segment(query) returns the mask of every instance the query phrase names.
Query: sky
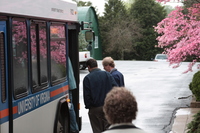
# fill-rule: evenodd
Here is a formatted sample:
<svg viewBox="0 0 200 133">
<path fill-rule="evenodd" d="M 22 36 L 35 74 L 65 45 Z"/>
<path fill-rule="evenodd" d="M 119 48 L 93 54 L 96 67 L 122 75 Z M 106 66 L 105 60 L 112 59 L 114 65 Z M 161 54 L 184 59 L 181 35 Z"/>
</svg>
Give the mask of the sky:
<svg viewBox="0 0 200 133">
<path fill-rule="evenodd" d="M 81 0 L 87 2 L 88 1 L 92 2 L 92 3 L 94 7 L 97 7 L 98 11 L 96 12 L 101 14 L 99 15 L 103 15 L 104 9 L 104 5 L 106 1 L 107 0 Z M 183 4 L 181 3 L 175 2 L 178 0 L 171 0 L 171 2 L 169 3 L 166 4 L 168 5 L 172 5 L 170 6 L 174 7 L 178 5 L 180 6 Z M 127 0 L 121 0 L 124 1 L 129 1 Z"/>
</svg>

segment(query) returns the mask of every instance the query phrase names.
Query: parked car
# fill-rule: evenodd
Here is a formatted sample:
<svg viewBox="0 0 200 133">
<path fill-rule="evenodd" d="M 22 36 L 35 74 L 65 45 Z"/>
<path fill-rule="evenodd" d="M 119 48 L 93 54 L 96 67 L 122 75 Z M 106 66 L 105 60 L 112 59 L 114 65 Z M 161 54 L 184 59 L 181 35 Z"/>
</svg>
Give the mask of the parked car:
<svg viewBox="0 0 200 133">
<path fill-rule="evenodd" d="M 168 58 L 166 54 L 157 54 L 154 59 L 154 61 L 167 61 L 167 57 Z"/>
</svg>

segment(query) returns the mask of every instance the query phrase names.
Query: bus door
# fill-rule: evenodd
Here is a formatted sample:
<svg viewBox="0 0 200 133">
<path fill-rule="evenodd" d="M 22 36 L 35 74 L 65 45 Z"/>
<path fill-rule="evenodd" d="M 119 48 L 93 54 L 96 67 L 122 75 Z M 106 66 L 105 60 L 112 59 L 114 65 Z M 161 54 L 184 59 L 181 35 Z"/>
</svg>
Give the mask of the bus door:
<svg viewBox="0 0 200 133">
<path fill-rule="evenodd" d="M 8 79 L 7 66 L 6 56 L 7 52 L 6 51 L 7 47 L 6 30 L 6 21 L 0 21 L 0 133 L 8 132 L 9 122 L 9 115 L 8 92 L 8 87 L 7 83 Z"/>
</svg>

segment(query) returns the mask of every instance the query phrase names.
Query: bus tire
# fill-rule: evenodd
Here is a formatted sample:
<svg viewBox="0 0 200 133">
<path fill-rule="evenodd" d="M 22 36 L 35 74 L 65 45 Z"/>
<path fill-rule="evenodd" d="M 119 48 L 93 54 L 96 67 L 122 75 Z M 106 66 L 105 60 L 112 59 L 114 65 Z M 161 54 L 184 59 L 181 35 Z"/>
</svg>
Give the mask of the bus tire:
<svg viewBox="0 0 200 133">
<path fill-rule="evenodd" d="M 54 133 L 69 133 L 70 131 L 70 120 L 69 113 L 68 102 L 67 104 L 66 100 L 61 99 L 58 104 L 56 116 L 54 126 Z"/>
</svg>

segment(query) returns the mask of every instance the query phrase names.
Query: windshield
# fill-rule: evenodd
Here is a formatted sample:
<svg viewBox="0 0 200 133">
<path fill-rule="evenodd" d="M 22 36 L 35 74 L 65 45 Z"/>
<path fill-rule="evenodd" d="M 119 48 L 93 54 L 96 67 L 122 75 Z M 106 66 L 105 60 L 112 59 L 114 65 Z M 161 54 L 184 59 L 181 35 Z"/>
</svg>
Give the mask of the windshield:
<svg viewBox="0 0 200 133">
<path fill-rule="evenodd" d="M 158 55 L 157 54 L 156 59 L 167 59 L 167 55 Z"/>
</svg>

